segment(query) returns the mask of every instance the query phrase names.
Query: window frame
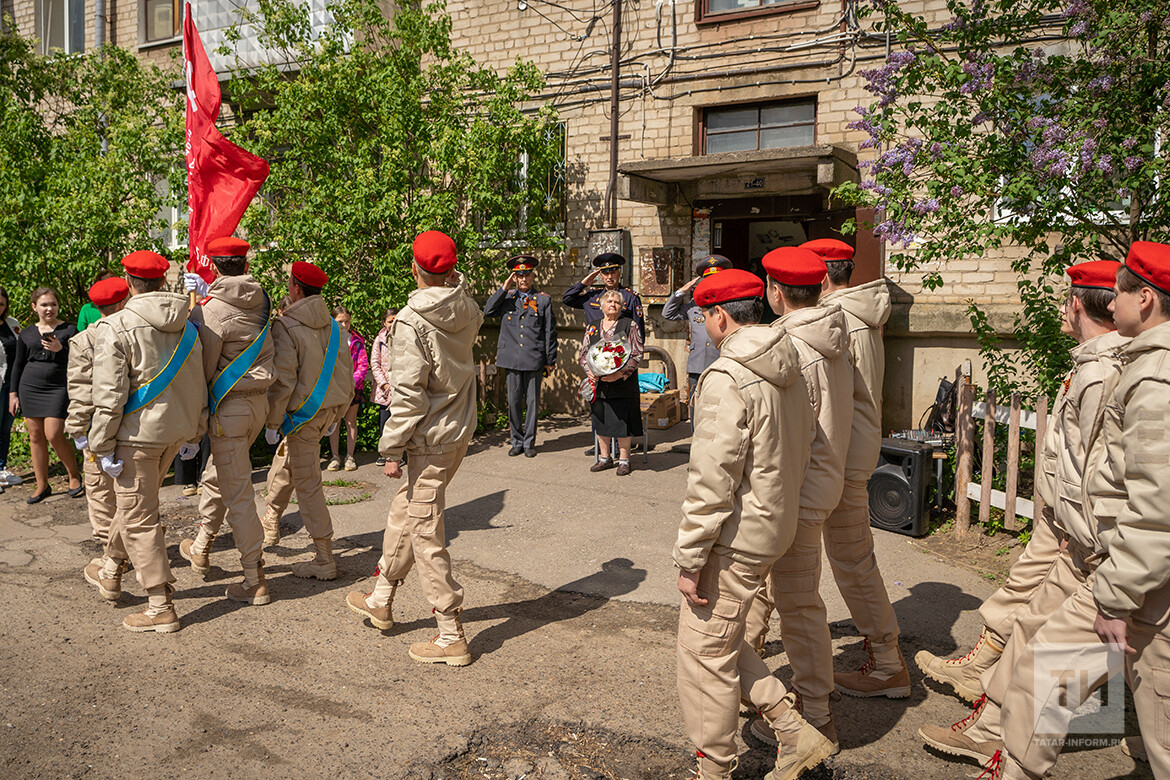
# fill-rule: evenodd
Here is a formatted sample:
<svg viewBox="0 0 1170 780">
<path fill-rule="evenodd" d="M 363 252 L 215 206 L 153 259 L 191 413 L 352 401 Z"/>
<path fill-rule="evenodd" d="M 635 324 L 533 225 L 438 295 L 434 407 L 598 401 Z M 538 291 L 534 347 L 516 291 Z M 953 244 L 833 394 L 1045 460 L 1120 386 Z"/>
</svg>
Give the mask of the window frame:
<svg viewBox="0 0 1170 780">
<path fill-rule="evenodd" d="M 55 50 L 68 55 L 84 53 L 87 45 L 87 21 L 85 0 L 60 0 L 64 10 L 63 48 L 50 47 L 48 43 L 45 6 L 54 0 L 34 0 L 34 20 L 37 42 L 37 53 L 45 57 Z"/>
<path fill-rule="evenodd" d="M 820 6 L 820 0 L 795 0 L 791 2 L 736 11 L 717 12 L 713 14 L 708 10 L 709 0 L 696 0 L 695 15 L 695 24 L 701 26 L 719 24 L 725 22 L 786 13 L 815 9 Z"/>
<path fill-rule="evenodd" d="M 755 127 L 756 139 L 756 147 L 745 151 L 759 151 L 771 149 L 797 148 L 807 144 L 797 144 L 789 146 L 760 147 L 760 135 L 763 130 L 781 127 L 802 127 L 811 125 L 812 129 L 811 145 L 816 145 L 818 136 L 818 93 L 788 97 L 780 100 L 754 101 L 704 106 L 699 109 L 699 121 L 696 136 L 696 156 L 706 156 L 736 152 L 708 152 L 709 126 L 709 112 L 740 110 L 753 107 L 757 113 L 757 119 Z M 759 115 L 765 108 L 782 105 L 806 103 L 812 103 L 813 111 L 812 122 L 762 126 Z M 741 130 L 721 132 L 717 131 L 715 135 L 722 135 L 745 131 Z"/>
<path fill-rule="evenodd" d="M 148 4 L 146 0 L 138 0 L 139 30 L 139 48 L 147 48 L 171 44 L 181 40 L 184 8 L 182 0 L 171 0 L 174 24 L 174 30 L 171 36 L 152 40 L 148 38 L 149 17 L 147 8 Z"/>
</svg>

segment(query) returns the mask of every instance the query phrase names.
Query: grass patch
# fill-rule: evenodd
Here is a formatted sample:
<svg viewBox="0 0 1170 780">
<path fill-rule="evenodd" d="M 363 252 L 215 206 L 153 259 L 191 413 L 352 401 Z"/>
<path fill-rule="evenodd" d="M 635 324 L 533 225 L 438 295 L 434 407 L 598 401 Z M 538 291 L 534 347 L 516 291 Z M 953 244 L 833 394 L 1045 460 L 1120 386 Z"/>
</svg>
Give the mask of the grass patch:
<svg viewBox="0 0 1170 780">
<path fill-rule="evenodd" d="M 340 479 L 328 480 L 323 480 L 322 483 L 324 486 L 339 487 L 353 487 L 361 485 L 363 482 L 356 480 L 348 480 L 338 478 Z"/>
</svg>

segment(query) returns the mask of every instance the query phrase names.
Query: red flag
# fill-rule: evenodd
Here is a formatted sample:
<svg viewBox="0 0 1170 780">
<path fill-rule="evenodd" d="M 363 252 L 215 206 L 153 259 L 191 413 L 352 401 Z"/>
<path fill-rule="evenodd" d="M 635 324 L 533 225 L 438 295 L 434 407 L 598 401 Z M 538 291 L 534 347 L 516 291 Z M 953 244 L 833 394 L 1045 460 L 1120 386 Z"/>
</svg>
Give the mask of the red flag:
<svg viewBox="0 0 1170 780">
<path fill-rule="evenodd" d="M 204 250 L 210 239 L 232 235 L 247 207 L 268 175 L 269 169 L 267 162 L 237 146 L 223 136 L 214 125 L 222 103 L 218 78 L 208 59 L 195 26 L 190 3 L 185 6 L 184 31 L 184 72 L 187 96 L 186 119 L 186 154 L 188 189 L 189 223 L 188 239 L 190 255 L 186 270 L 198 274 L 210 284 L 214 277 L 210 260 Z"/>
</svg>

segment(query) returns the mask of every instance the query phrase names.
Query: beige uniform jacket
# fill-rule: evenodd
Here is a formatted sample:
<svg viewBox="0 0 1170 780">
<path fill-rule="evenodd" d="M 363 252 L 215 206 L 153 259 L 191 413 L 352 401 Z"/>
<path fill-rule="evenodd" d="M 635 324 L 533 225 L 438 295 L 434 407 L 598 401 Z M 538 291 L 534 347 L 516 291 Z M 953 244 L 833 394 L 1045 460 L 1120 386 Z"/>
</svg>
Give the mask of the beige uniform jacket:
<svg viewBox="0 0 1170 780">
<path fill-rule="evenodd" d="M 1088 501 L 1097 522 L 1100 542 L 1107 556 L 1095 573 L 1094 596 L 1100 611 L 1110 617 L 1127 618 L 1164 628 L 1170 617 L 1170 422 L 1170 323 L 1161 324 L 1133 338 L 1122 350 L 1122 370 L 1100 416 L 1099 430 L 1094 431 L 1090 453 L 1091 466 L 1087 480 Z"/>
<path fill-rule="evenodd" d="M 461 283 L 455 287 L 431 287 L 414 291 L 396 318 L 391 335 L 391 390 L 390 415 L 379 444 L 380 455 L 392 461 L 399 461 L 403 453 L 440 454 L 454 450 L 469 441 L 475 430 L 477 418 L 475 371 L 472 349 L 484 315 Z"/>
<path fill-rule="evenodd" d="M 266 427 L 279 430 L 286 414 L 298 410 L 311 393 L 322 372 L 331 334 L 333 320 L 321 295 L 313 295 L 294 302 L 272 323 L 271 332 L 273 340 L 275 377 L 268 389 L 269 412 Z M 342 329 L 331 380 L 320 410 L 339 408 L 343 416 L 354 394 L 352 359 L 346 331 Z"/>
<path fill-rule="evenodd" d="M 890 316 L 891 306 L 888 280 L 880 279 L 869 283 L 827 294 L 821 300 L 821 305 L 838 304 L 846 317 L 851 352 L 855 363 L 875 404 L 879 421 L 882 406 L 885 360 L 882 328 Z"/>
<path fill-rule="evenodd" d="M 92 400 L 93 340 L 95 329 L 91 326 L 70 339 L 67 372 L 68 412 L 64 427 L 66 436 L 72 439 L 88 435 L 94 409 Z"/>
<path fill-rule="evenodd" d="M 812 445 L 810 462 L 800 493 L 800 508 L 829 513 L 837 507 L 843 490 L 846 458 L 850 442 L 853 412 L 854 368 L 850 361 L 846 319 L 836 304 L 792 310 L 771 325 L 785 331 L 792 339 L 800 359 L 800 368 L 806 384 L 816 423 L 816 433 Z"/>
<path fill-rule="evenodd" d="M 267 297 L 258 282 L 249 274 L 237 276 L 219 276 L 213 282 L 203 303 L 192 312 L 192 320 L 201 324 L 200 337 L 203 347 L 203 367 L 208 386 L 236 358 L 252 344 L 268 320 L 271 308 Z M 232 388 L 231 393 L 237 395 L 252 395 L 266 391 L 275 379 L 273 335 L 270 330 L 266 343 L 252 366 Z"/>
<path fill-rule="evenodd" d="M 770 565 L 787 551 L 796 533 L 800 486 L 808 464 L 815 424 L 795 346 L 782 330 L 763 326 L 746 326 L 730 334 L 720 346 L 721 356 L 702 374 L 696 391 L 694 432 L 683 513 L 673 557 L 680 569 L 693 572 L 703 568 L 711 550 L 750 565 Z"/>
<path fill-rule="evenodd" d="M 122 416 L 129 394 L 157 375 L 174 354 L 183 334 L 188 318 L 188 300 L 186 296 L 167 292 L 152 292 L 133 295 L 122 310 L 102 318 L 92 325 L 94 336 L 92 400 L 94 409 L 89 436 L 89 449 L 98 457 L 112 454 L 117 443 L 154 447 L 172 446 L 177 443 L 197 443 L 206 432 L 207 386 L 203 376 L 202 349 L 198 339 L 187 359 L 166 389 L 153 402 L 134 414 Z"/>
<path fill-rule="evenodd" d="M 1074 366 L 1064 383 L 1053 406 L 1040 455 L 1041 469 L 1038 492 L 1048 506 L 1052 508 L 1054 523 L 1085 550 L 1100 553 L 1096 519 L 1083 511 L 1082 494 L 1084 488 L 1088 438 L 1101 410 L 1105 381 L 1111 375 L 1116 376 L 1120 370 L 1120 349 L 1129 340 L 1114 331 L 1089 339 L 1071 351 Z"/>
</svg>

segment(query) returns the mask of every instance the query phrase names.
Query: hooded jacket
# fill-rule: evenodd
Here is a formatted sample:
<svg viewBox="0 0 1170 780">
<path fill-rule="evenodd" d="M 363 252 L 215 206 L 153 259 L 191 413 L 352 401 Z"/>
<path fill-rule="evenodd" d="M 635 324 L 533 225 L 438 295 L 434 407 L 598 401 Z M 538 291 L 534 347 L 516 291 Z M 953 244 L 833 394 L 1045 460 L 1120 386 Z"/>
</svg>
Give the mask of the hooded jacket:
<svg viewBox="0 0 1170 780">
<path fill-rule="evenodd" d="M 69 400 L 67 418 L 64 425 L 65 435 L 72 440 L 88 434 L 94 410 L 92 397 L 93 359 L 94 346 L 93 342 L 94 330 L 90 328 L 80 332 L 70 340 L 67 373 L 67 391 Z"/>
<path fill-rule="evenodd" d="M 748 565 L 770 565 L 785 553 L 795 536 L 800 499 L 799 488 L 808 465 L 814 422 L 795 346 L 783 331 L 765 326 L 745 326 L 728 335 L 720 346 L 721 355 L 701 376 L 696 390 L 694 439 L 688 471 L 687 490 L 673 558 L 680 568 L 691 573 L 704 567 L 711 550 Z"/>
<path fill-rule="evenodd" d="M 1040 455 L 1041 467 L 1037 491 L 1052 511 L 1053 522 L 1083 548 L 1091 552 L 1100 552 L 1096 519 L 1084 511 L 1082 500 L 1086 470 L 1087 445 L 1094 423 L 1100 416 L 1106 380 L 1111 377 L 1114 385 L 1120 370 L 1120 349 L 1129 340 L 1113 331 L 1090 339 L 1076 346 L 1071 353 L 1075 366 L 1067 376 L 1052 408 Z"/>
<path fill-rule="evenodd" d="M 1121 351 L 1122 369 L 1095 426 L 1090 451 L 1086 501 L 1098 523 L 1098 537 L 1107 558 L 1097 567 L 1093 591 L 1099 610 L 1106 615 L 1164 628 L 1170 619 L 1170 471 L 1170 323 L 1162 323 L 1134 337 Z"/>
<path fill-rule="evenodd" d="M 875 405 L 880 425 L 885 362 L 882 328 L 889 318 L 891 307 L 888 279 L 881 279 L 861 285 L 836 291 L 823 296 L 821 305 L 838 304 L 846 318 L 851 353 Z"/>
<path fill-rule="evenodd" d="M 189 356 L 165 390 L 149 405 L 127 417 L 122 414 L 130 393 L 157 375 L 171 358 L 181 340 L 188 318 L 187 296 L 166 292 L 151 292 L 132 295 L 123 309 L 101 319 L 92 326 L 94 343 L 92 394 L 94 409 L 89 436 L 89 449 L 98 458 L 112 453 L 118 443 L 152 447 L 167 447 L 185 443 L 197 443 L 206 431 L 208 396 L 203 366 L 202 347 L 197 339 Z"/>
<path fill-rule="evenodd" d="M 816 433 L 812 444 L 810 462 L 800 493 L 800 509 L 827 514 L 838 506 L 844 485 L 846 457 L 849 449 L 853 415 L 854 369 L 850 361 L 847 322 L 838 304 L 797 309 L 788 313 L 771 325 L 788 333 L 797 351 L 816 422 Z"/>
<path fill-rule="evenodd" d="M 192 314 L 192 320 L 201 323 L 200 339 L 203 344 L 203 365 L 208 386 L 237 357 L 251 345 L 262 330 L 270 315 L 271 304 L 259 283 L 249 274 L 235 276 L 219 276 L 213 282 L 204 301 Z M 264 393 L 275 379 L 274 352 L 273 338 L 271 329 L 266 343 L 252 366 L 233 387 L 230 394 L 242 396 Z"/>
<path fill-rule="evenodd" d="M 311 393 L 324 367 L 324 361 L 334 321 L 321 295 L 313 295 L 294 302 L 273 322 L 271 330 L 274 348 L 275 379 L 268 389 L 269 410 L 266 428 L 279 428 L 287 413 L 299 409 Z M 347 333 L 342 328 L 335 363 L 331 368 L 332 375 L 326 395 L 317 413 L 334 415 L 334 422 L 339 421 L 349 406 L 354 390 L 352 359 L 346 343 Z"/>
<path fill-rule="evenodd" d="M 379 444 L 380 453 L 390 461 L 399 461 L 403 452 L 435 454 L 452 451 L 469 441 L 475 430 L 477 415 L 474 364 L 472 350 L 484 315 L 461 283 L 455 287 L 429 287 L 413 291 L 394 322 L 391 338 L 391 365 L 390 415 Z"/>
</svg>

